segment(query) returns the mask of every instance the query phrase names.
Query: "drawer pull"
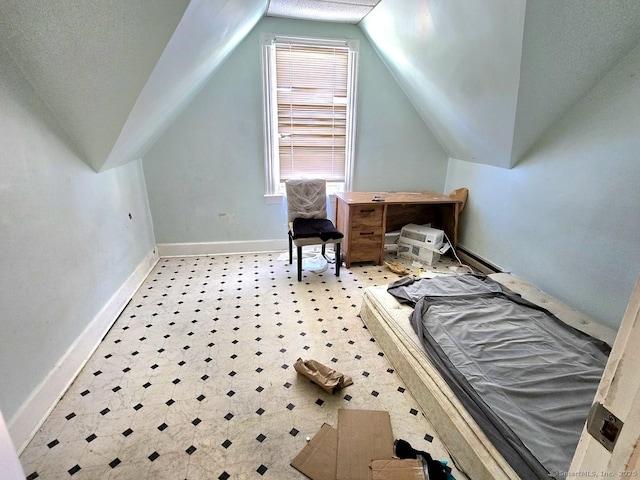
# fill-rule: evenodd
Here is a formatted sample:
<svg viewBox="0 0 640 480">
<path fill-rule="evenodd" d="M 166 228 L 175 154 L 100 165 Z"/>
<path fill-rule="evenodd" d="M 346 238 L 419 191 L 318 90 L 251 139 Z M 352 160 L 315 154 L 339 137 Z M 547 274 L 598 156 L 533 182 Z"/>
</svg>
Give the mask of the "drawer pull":
<svg viewBox="0 0 640 480">
<path fill-rule="evenodd" d="M 360 232 L 361 237 L 362 236 L 368 235 L 372 235 L 375 233 L 372 231 L 370 232 Z"/>
<path fill-rule="evenodd" d="M 364 209 L 360 210 L 360 213 L 373 213 L 377 210 L 373 209 Z"/>
</svg>

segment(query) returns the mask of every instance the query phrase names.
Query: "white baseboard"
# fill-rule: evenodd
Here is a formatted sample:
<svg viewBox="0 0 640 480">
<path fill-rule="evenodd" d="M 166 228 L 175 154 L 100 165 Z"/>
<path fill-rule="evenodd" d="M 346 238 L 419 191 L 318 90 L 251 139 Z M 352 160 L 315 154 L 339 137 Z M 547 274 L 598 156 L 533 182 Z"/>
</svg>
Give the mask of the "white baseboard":
<svg viewBox="0 0 640 480">
<path fill-rule="evenodd" d="M 248 241 L 214 242 L 190 243 L 166 243 L 157 245 L 159 257 L 189 256 L 208 255 L 271 252 L 288 250 L 288 239 L 283 239 Z"/>
<path fill-rule="evenodd" d="M 486 274 L 490 274 L 500 272 L 506 272 L 501 267 L 488 260 L 462 245 L 458 245 L 456 252 L 462 261 L 479 271 Z"/>
<path fill-rule="evenodd" d="M 122 285 L 98 313 L 74 342 L 56 365 L 22 405 L 9 422 L 8 426 L 10 434 L 17 451 L 21 453 L 65 392 L 74 380 L 132 297 L 151 271 L 159 259 L 156 247 L 145 257 Z"/>
</svg>

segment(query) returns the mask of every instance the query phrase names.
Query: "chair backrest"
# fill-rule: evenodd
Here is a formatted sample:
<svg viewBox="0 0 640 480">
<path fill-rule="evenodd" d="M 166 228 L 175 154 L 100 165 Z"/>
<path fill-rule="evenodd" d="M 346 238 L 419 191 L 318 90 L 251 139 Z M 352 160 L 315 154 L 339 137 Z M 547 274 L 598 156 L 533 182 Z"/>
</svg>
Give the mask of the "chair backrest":
<svg viewBox="0 0 640 480">
<path fill-rule="evenodd" d="M 326 181 L 322 179 L 292 179 L 286 181 L 287 208 L 288 214 L 288 221 L 291 222 L 296 218 L 327 218 L 326 199 Z"/>
</svg>

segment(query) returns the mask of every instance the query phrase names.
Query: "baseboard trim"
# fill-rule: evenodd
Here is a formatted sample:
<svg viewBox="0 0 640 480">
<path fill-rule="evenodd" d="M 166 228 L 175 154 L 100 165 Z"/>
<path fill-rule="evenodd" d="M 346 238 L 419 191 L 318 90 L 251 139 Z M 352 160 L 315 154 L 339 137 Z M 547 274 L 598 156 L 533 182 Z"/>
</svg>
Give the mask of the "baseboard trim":
<svg viewBox="0 0 640 480">
<path fill-rule="evenodd" d="M 484 274 L 501 273 L 505 272 L 502 268 L 496 265 L 479 255 L 471 251 L 464 246 L 458 245 L 456 251 L 461 260 Z"/>
<path fill-rule="evenodd" d="M 19 454 L 23 451 L 47 417 L 79 373 L 140 286 L 147 277 L 159 259 L 155 246 L 145 257 L 126 280 L 88 325 L 42 382 L 38 385 L 8 423 L 8 429 L 14 445 Z"/>
<path fill-rule="evenodd" d="M 159 257 L 194 256 L 229 254 L 233 254 L 267 252 L 272 252 L 288 250 L 288 240 L 285 238 L 283 239 L 248 241 L 214 242 L 190 243 L 166 243 L 157 245 Z"/>
</svg>

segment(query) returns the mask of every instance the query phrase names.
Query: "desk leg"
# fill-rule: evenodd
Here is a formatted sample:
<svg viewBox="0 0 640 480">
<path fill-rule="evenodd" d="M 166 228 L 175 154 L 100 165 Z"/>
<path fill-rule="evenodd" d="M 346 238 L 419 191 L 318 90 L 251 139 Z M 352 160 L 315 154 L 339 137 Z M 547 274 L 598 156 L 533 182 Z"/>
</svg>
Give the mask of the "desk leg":
<svg viewBox="0 0 640 480">
<path fill-rule="evenodd" d="M 453 204 L 443 204 L 439 206 L 438 223 L 442 227 L 440 227 L 447 235 L 451 243 L 453 248 L 457 248 L 458 238 L 458 222 L 459 208 L 458 204 L 451 203 Z"/>
<path fill-rule="evenodd" d="M 377 264 L 382 266 L 383 262 L 385 253 L 385 247 L 387 228 L 388 204 L 384 204 L 383 212 L 382 225 L 382 238 L 381 242 L 380 251 Z"/>
</svg>

